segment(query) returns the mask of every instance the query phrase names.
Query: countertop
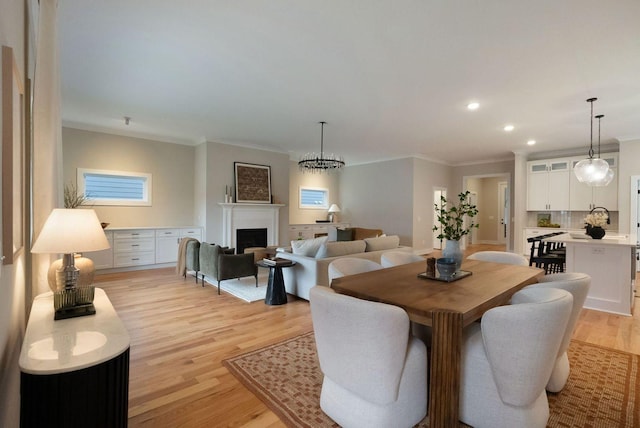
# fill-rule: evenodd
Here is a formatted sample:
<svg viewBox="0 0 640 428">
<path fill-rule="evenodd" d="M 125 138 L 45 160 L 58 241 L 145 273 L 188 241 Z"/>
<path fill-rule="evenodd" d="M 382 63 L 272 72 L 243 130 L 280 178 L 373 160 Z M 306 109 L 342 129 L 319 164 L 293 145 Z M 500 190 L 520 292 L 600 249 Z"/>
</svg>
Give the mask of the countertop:
<svg viewBox="0 0 640 428">
<path fill-rule="evenodd" d="M 114 358 L 129 348 L 130 342 L 129 335 L 104 291 L 96 287 L 94 302 L 97 314 L 54 321 L 53 292 L 48 292 L 37 296 L 34 300 L 19 359 L 19 365 L 22 372 L 39 375 L 62 373 L 78 370 L 96 365 Z"/>
<path fill-rule="evenodd" d="M 635 247 L 637 242 L 632 242 L 628 235 L 612 234 L 607 233 L 602 239 L 597 240 L 587 236 L 587 239 L 575 238 L 571 236 L 582 235 L 579 231 L 578 233 L 566 233 L 548 238 L 545 238 L 545 241 L 560 242 L 583 245 L 596 245 L 600 246 L 605 245 L 617 245 Z"/>
</svg>

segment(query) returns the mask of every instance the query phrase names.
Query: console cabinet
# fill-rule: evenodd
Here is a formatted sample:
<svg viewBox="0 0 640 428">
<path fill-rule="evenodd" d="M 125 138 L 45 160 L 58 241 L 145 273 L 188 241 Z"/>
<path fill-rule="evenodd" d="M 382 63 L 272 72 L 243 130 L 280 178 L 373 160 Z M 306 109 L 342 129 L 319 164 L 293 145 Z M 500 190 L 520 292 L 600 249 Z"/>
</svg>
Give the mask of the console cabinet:
<svg viewBox="0 0 640 428">
<path fill-rule="evenodd" d="M 312 224 L 294 224 L 289 226 L 289 239 L 291 240 L 310 239 L 322 236 L 328 235 L 329 227 L 333 227 L 344 228 L 349 227 L 349 223 L 314 223 Z"/>
<path fill-rule="evenodd" d="M 92 259 L 96 269 L 120 268 L 151 265 L 158 265 L 176 262 L 180 240 L 185 237 L 190 237 L 201 240 L 203 232 L 201 227 L 186 227 L 182 228 L 127 228 L 104 230 L 111 247 L 106 250 L 85 253 L 86 257 Z"/>
</svg>

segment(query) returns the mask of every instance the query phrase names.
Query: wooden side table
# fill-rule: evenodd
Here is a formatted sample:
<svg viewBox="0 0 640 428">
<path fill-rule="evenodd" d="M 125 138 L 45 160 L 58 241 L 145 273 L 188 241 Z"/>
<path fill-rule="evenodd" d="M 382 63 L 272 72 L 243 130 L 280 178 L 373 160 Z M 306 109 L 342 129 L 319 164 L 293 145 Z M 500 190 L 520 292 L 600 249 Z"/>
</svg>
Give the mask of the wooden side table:
<svg viewBox="0 0 640 428">
<path fill-rule="evenodd" d="M 287 295 L 284 283 L 282 268 L 286 268 L 294 266 L 296 263 L 292 261 L 286 264 L 276 264 L 274 265 L 268 264 L 263 261 L 258 261 L 256 264 L 257 266 L 270 269 L 268 282 L 265 300 L 265 304 L 272 305 L 279 305 L 287 303 Z"/>
</svg>

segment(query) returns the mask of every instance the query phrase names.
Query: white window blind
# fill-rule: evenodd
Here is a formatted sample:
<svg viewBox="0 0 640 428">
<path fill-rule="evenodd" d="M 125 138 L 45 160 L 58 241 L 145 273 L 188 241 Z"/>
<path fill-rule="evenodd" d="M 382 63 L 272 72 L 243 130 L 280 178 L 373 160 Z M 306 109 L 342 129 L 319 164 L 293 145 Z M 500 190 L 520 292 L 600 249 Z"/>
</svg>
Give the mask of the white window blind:
<svg viewBox="0 0 640 428">
<path fill-rule="evenodd" d="M 98 205 L 113 205 L 134 206 L 138 205 L 151 206 L 151 174 L 131 172 L 113 171 L 85 169 L 78 169 L 78 190 L 88 199 L 91 204 Z"/>
<path fill-rule="evenodd" d="M 328 189 L 318 188 L 300 187 L 299 208 L 324 209 L 328 209 Z"/>
</svg>

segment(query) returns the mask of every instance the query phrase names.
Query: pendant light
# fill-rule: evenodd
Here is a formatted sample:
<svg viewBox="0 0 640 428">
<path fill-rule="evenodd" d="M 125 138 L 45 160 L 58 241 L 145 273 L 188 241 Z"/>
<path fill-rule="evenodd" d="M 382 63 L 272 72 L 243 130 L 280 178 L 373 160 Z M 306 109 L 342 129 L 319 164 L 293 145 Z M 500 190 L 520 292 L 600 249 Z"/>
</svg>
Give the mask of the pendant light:
<svg viewBox="0 0 640 428">
<path fill-rule="evenodd" d="M 593 102 L 597 100 L 597 98 L 591 98 L 586 100 L 591 104 L 591 114 L 590 118 L 591 124 L 589 157 L 578 162 L 574 168 L 574 172 L 578 180 L 590 186 L 601 186 L 607 176 L 609 170 L 609 166 L 607 162 L 599 158 L 594 158 L 593 141 Z"/>
<path fill-rule="evenodd" d="M 614 171 L 609 167 L 605 177 L 600 180 L 593 183 L 593 186 L 601 187 L 609 185 L 612 181 L 614 177 Z M 600 122 L 604 115 L 596 115 L 595 118 L 598 119 L 598 158 L 600 158 L 600 154 L 601 126 Z"/>
<path fill-rule="evenodd" d="M 345 163 L 342 157 L 337 157 L 332 154 L 329 156 L 325 156 L 323 149 L 323 130 L 326 122 L 321 121 L 321 145 L 321 149 L 319 154 L 313 153 L 308 153 L 298 162 L 299 168 L 302 172 L 321 172 L 335 170 L 344 167 Z"/>
</svg>

